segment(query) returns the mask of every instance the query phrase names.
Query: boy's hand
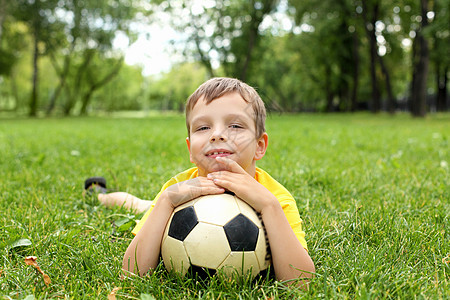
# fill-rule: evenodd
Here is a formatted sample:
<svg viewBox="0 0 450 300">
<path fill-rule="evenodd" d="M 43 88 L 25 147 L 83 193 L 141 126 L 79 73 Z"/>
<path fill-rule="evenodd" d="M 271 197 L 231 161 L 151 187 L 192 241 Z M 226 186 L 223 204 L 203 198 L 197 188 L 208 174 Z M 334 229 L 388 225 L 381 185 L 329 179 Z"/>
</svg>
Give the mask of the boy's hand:
<svg viewBox="0 0 450 300">
<path fill-rule="evenodd" d="M 199 177 L 174 184 L 167 188 L 164 192 L 169 200 L 172 207 L 172 209 L 184 203 L 203 195 L 218 194 L 224 193 L 225 189 L 217 185 L 210 179 L 203 177 Z"/>
<path fill-rule="evenodd" d="M 230 159 L 223 157 L 219 157 L 215 160 L 224 166 L 224 170 L 208 174 L 207 178 L 211 179 L 216 185 L 224 188 L 232 192 L 251 206 L 258 212 L 262 212 L 263 208 L 277 200 L 274 195 L 261 184 L 258 182 L 250 175 L 236 162 Z"/>
</svg>

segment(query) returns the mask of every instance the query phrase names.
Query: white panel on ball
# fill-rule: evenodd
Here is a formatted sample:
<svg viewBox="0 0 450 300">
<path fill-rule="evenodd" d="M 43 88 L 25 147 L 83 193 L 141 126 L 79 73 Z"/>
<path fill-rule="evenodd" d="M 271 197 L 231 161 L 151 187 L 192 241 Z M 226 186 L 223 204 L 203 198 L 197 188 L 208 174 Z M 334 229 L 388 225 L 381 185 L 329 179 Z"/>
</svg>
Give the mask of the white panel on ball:
<svg viewBox="0 0 450 300">
<path fill-rule="evenodd" d="M 184 243 L 169 236 L 166 236 L 164 240 L 165 247 L 162 250 L 161 256 L 166 257 L 170 257 L 169 259 L 165 259 L 164 262 L 165 268 L 170 271 L 170 270 L 174 269 L 183 275 L 185 274 L 190 266 L 189 259 L 184 246 Z M 166 253 L 170 249 L 170 254 Z"/>
<path fill-rule="evenodd" d="M 194 205 L 194 207 L 198 217 L 202 222 L 214 224 L 222 226 L 226 224 L 232 218 L 240 213 L 239 207 L 234 196 L 229 194 L 221 194 L 219 195 L 212 195 L 201 197 Z"/>
<path fill-rule="evenodd" d="M 231 252 L 229 256 L 225 260 L 218 268 L 222 268 L 223 272 L 230 277 L 234 275 L 242 276 L 247 276 L 247 272 L 252 271 L 252 277 L 256 276 L 260 271 L 259 264 L 254 251 L 250 251 L 248 252 Z"/>
<path fill-rule="evenodd" d="M 193 265 L 214 269 L 217 269 L 231 251 L 227 239 L 223 230 L 223 227 L 210 224 L 202 223 L 200 222 L 187 237 L 184 241 L 184 245 L 187 253 Z M 201 245 L 207 245 L 206 247 Z"/>
</svg>

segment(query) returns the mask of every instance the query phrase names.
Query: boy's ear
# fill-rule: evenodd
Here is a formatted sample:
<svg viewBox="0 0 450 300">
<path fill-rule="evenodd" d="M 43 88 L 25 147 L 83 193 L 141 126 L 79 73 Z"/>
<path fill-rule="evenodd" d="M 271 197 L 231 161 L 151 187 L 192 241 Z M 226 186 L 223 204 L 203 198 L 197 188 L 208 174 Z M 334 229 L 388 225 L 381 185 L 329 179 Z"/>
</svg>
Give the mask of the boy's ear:
<svg viewBox="0 0 450 300">
<path fill-rule="evenodd" d="M 187 145 L 190 156 L 190 160 L 193 164 L 192 156 L 190 148 L 190 141 L 188 136 L 186 139 L 186 141 Z"/>
<path fill-rule="evenodd" d="M 268 145 L 268 135 L 265 131 L 257 141 L 257 144 L 254 158 L 255 160 L 259 160 L 263 158 L 266 152 Z"/>
</svg>

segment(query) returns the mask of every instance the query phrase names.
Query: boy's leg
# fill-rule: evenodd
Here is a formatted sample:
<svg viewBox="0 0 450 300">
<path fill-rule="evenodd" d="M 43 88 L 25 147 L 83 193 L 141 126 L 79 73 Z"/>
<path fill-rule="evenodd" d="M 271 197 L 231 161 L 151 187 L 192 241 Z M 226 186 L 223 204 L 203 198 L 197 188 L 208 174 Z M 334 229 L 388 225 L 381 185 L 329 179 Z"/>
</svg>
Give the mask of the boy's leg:
<svg viewBox="0 0 450 300">
<path fill-rule="evenodd" d="M 98 200 L 103 204 L 109 207 L 116 206 L 122 206 L 128 209 L 133 210 L 137 212 L 145 212 L 151 207 L 152 201 L 140 199 L 130 194 L 123 192 L 116 192 L 108 193 L 106 185 L 106 179 L 102 177 L 91 177 L 86 179 L 84 185 L 84 190 L 83 194 L 84 196 L 88 195 L 93 196 L 97 195 Z"/>
<path fill-rule="evenodd" d="M 143 212 L 147 211 L 150 207 L 152 203 L 152 201 L 140 199 L 128 193 L 124 192 L 112 192 L 114 193 L 102 194 L 98 194 L 98 200 L 103 204 L 110 207 L 115 206 L 122 206 L 128 209 L 133 210 L 137 212 Z"/>
</svg>

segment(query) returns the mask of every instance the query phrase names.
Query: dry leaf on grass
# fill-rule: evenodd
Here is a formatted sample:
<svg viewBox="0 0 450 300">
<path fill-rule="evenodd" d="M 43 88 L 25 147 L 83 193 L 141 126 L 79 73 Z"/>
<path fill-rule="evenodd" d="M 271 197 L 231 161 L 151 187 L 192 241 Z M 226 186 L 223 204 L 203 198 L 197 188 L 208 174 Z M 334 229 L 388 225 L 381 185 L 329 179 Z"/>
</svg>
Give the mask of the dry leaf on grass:
<svg viewBox="0 0 450 300">
<path fill-rule="evenodd" d="M 117 291 L 121 289 L 121 287 L 114 287 L 113 289 L 108 296 L 108 300 L 114 300 L 116 299 L 116 295 Z"/>
<path fill-rule="evenodd" d="M 47 286 L 51 283 L 51 280 L 49 276 L 43 272 L 37 263 L 37 257 L 35 256 L 27 256 L 25 259 L 25 263 L 34 267 L 38 272 L 42 274 L 44 282 Z"/>
<path fill-rule="evenodd" d="M 450 255 L 448 255 L 442 259 L 442 261 L 445 265 L 446 264 L 450 263 Z"/>
</svg>

